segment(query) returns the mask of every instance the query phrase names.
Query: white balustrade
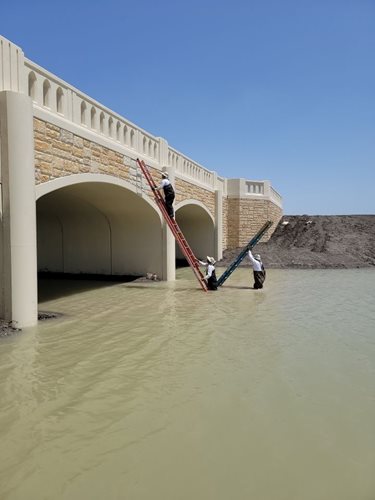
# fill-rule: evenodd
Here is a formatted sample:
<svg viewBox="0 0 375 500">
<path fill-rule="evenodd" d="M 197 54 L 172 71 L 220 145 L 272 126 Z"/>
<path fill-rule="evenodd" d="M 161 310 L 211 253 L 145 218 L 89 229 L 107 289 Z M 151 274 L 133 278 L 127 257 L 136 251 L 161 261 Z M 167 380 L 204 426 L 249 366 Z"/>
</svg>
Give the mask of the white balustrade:
<svg viewBox="0 0 375 500">
<path fill-rule="evenodd" d="M 90 130 L 91 132 L 99 134 L 109 140 L 114 141 L 158 162 L 159 140 L 112 111 L 29 60 L 25 59 L 25 67 L 27 87 L 24 91 L 32 98 L 35 107 L 46 110 L 50 113 L 58 115 L 66 120 Z M 145 148 L 140 148 L 143 138 L 145 138 Z"/>
<path fill-rule="evenodd" d="M 245 181 L 245 185 L 247 190 L 247 194 L 264 195 L 264 182 L 252 181 Z"/>
<path fill-rule="evenodd" d="M 186 156 L 180 153 L 176 150 L 170 147 L 168 149 L 168 165 L 176 168 L 176 172 L 187 179 L 191 179 L 200 184 L 215 190 L 215 173 L 206 169 Z"/>
</svg>

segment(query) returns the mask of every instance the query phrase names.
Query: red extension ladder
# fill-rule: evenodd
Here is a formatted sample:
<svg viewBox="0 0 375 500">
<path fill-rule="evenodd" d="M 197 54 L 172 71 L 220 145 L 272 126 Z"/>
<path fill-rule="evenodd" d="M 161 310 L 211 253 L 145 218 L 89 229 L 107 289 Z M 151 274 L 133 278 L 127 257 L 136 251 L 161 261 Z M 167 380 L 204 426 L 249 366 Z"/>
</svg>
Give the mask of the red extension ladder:
<svg viewBox="0 0 375 500">
<path fill-rule="evenodd" d="M 181 230 L 175 220 L 169 216 L 165 206 L 164 200 L 160 192 L 156 190 L 157 186 L 150 173 L 147 166 L 143 160 L 137 159 L 137 162 L 153 193 L 156 202 L 162 214 L 173 234 L 179 246 L 189 265 L 192 269 L 203 290 L 206 291 L 208 290 L 206 282 L 199 268 L 199 264 Z"/>
</svg>

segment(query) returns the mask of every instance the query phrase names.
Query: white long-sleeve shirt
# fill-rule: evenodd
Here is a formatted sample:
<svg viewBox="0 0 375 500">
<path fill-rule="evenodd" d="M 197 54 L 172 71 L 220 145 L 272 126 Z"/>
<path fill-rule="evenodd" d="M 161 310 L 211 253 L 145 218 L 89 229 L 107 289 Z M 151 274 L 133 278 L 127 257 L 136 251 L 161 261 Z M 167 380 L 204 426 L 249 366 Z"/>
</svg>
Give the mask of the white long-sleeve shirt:
<svg viewBox="0 0 375 500">
<path fill-rule="evenodd" d="M 206 266 L 206 276 L 204 276 L 204 279 L 207 279 L 211 277 L 213 272 L 215 269 L 214 265 L 198 260 L 200 261 L 198 261 L 201 265 Z"/>
<path fill-rule="evenodd" d="M 172 183 L 168 180 L 170 179 L 163 178 L 160 182 L 158 189 L 160 190 L 167 186 L 171 184 Z"/>
<path fill-rule="evenodd" d="M 254 272 L 255 271 L 262 271 L 262 262 L 255 259 L 252 254 L 251 250 L 248 251 L 248 256 L 253 267 Z"/>
</svg>

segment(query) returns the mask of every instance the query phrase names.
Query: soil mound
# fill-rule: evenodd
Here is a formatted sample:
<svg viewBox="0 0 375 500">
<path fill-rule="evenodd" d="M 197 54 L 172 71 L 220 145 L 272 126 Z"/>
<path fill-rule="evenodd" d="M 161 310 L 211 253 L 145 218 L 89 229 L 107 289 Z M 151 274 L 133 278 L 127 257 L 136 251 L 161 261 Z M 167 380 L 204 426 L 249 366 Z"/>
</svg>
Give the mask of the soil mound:
<svg viewBox="0 0 375 500">
<path fill-rule="evenodd" d="M 298 268 L 305 269 L 328 268 L 362 268 L 375 266 L 375 215 L 312 216 L 307 215 L 295 216 L 283 216 L 272 236 L 268 242 L 256 245 L 256 252 L 260 254 L 266 268 Z M 228 266 L 240 252 L 241 248 L 224 252 L 223 259 L 216 265 L 223 266 Z M 249 260 L 245 258 L 240 266 L 250 266 Z"/>
</svg>

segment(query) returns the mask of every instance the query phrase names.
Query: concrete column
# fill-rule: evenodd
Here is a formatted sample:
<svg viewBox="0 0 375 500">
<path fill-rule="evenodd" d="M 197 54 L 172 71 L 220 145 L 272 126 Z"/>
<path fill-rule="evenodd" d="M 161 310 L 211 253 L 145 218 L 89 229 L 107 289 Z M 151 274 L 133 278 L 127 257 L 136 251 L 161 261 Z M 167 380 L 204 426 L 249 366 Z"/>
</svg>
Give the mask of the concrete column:
<svg viewBox="0 0 375 500">
<path fill-rule="evenodd" d="M 223 194 L 221 189 L 217 189 L 215 192 L 215 252 L 215 256 L 216 260 L 220 260 L 223 255 Z"/>
<path fill-rule="evenodd" d="M 175 281 L 175 272 L 176 266 L 175 262 L 176 258 L 175 246 L 176 244 L 175 239 L 173 235 L 166 222 L 164 220 L 163 225 L 163 250 L 164 248 L 163 257 L 163 279 L 169 281 Z M 172 167 L 163 167 L 163 171 L 166 171 L 169 176 L 169 180 L 175 188 L 175 169 Z"/>
<path fill-rule="evenodd" d="M 37 323 L 37 264 L 36 241 L 36 212 L 34 166 L 33 115 L 31 99 L 26 95 L 10 91 L 2 91 L 0 95 L 0 138 L 1 154 L 0 158 L 2 198 L 1 213 L 2 254 L 1 265 L 1 316 L 8 321 L 13 321 L 16 326 L 21 327 L 31 326 Z"/>
<path fill-rule="evenodd" d="M 175 260 L 175 239 L 173 235 L 166 222 L 163 220 L 163 274 L 162 279 L 168 281 L 175 281 L 175 267 L 176 269 Z"/>
</svg>

